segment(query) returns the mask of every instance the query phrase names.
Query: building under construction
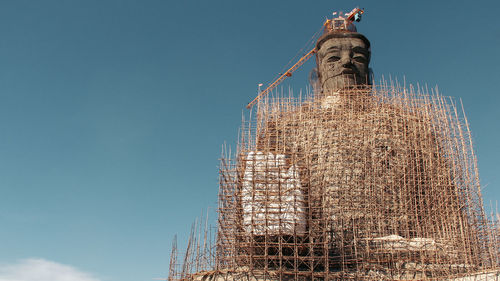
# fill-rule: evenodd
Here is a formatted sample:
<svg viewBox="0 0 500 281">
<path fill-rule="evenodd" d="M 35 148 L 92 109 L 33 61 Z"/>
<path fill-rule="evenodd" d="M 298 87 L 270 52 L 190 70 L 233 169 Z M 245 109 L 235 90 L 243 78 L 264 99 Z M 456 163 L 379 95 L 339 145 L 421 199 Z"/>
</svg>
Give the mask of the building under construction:
<svg viewBox="0 0 500 281">
<path fill-rule="evenodd" d="M 355 9 L 350 13 L 326 22 L 324 32 L 308 55 L 316 54 L 318 79 L 313 82 L 313 90 L 300 97 L 289 95 L 265 96 L 267 89 L 253 102 L 249 120 L 243 121 L 237 151 L 223 154 L 220 166 L 220 179 L 217 228 L 213 239 L 201 223 L 197 224 L 183 259 L 178 259 L 173 248 L 169 280 L 498 280 L 499 254 L 498 232 L 484 213 L 477 167 L 469 127 L 461 106 L 433 90 L 384 81 L 374 86 L 365 74 L 369 60 L 369 41 L 350 26 L 363 12 Z M 292 67 L 283 77 L 291 75 Z"/>
</svg>

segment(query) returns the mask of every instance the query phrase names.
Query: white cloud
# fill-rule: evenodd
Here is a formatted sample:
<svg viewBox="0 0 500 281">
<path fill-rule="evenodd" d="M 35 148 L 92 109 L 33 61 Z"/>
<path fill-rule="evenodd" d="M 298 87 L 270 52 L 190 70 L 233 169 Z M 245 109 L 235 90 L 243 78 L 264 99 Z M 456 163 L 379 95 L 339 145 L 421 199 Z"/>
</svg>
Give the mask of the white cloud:
<svg viewBox="0 0 500 281">
<path fill-rule="evenodd" d="M 25 259 L 13 264 L 0 264 L 0 281 L 99 281 L 99 280 L 87 273 L 81 271 L 74 267 L 42 259 Z"/>
</svg>

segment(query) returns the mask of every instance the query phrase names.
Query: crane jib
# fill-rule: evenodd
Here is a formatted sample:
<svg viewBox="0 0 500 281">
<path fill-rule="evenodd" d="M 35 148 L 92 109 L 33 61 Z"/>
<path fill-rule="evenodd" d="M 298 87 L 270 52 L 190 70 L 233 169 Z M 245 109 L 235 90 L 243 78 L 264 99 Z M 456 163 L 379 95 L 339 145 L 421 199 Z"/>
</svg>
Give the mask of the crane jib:
<svg viewBox="0 0 500 281">
<path fill-rule="evenodd" d="M 292 73 L 302 65 L 315 53 L 316 53 L 316 48 L 314 48 L 306 54 L 302 58 L 283 74 L 275 81 L 269 85 L 266 89 L 260 92 L 257 97 L 246 106 L 248 109 L 252 107 L 257 101 L 266 95 L 273 89 L 286 79 L 288 77 L 292 76 Z"/>
</svg>

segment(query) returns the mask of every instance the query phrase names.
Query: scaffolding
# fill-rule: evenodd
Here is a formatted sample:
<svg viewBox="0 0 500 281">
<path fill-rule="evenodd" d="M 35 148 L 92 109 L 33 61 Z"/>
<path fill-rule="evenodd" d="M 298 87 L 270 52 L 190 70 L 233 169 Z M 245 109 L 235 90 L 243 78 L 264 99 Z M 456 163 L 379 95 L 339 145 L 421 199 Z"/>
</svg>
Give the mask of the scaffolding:
<svg viewBox="0 0 500 281">
<path fill-rule="evenodd" d="M 210 269 L 203 272 L 183 270 L 182 278 L 169 280 L 449 280 L 477 273 L 499 270 L 499 235 L 484 213 L 477 167 L 468 123 L 462 108 L 452 99 L 441 96 L 436 89 L 401 86 L 394 82 L 382 81 L 379 85 L 350 87 L 336 92 L 309 94 L 304 97 L 265 97 L 255 106 L 248 121 L 244 120 L 236 153 L 224 153 L 221 159 L 217 233 L 212 251 L 204 249 L 206 256 L 211 256 Z M 190 249 L 193 261 L 202 259 Z"/>
</svg>

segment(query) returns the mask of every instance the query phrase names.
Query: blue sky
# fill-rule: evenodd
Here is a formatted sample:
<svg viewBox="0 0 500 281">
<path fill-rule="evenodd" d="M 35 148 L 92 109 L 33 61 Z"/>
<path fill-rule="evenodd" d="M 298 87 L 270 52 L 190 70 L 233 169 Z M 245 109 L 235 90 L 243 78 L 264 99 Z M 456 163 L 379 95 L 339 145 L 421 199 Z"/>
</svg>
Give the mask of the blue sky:
<svg viewBox="0 0 500 281">
<path fill-rule="evenodd" d="M 223 143 L 234 146 L 244 107 L 256 94 L 258 83 L 268 83 L 305 44 L 334 10 L 347 11 L 358 5 L 365 8 L 365 15 L 358 28 L 372 43 L 372 66 L 377 81 L 382 75 L 439 87 L 442 94 L 462 99 L 472 129 L 485 202 L 500 200 L 499 183 L 500 92 L 498 86 L 500 70 L 500 23 L 493 17 L 500 7 L 499 1 L 313 1 L 210 1 L 50 0 L 40 1 L 6 1 L 0 1 L 0 280 L 18 281 L 12 272 L 19 268 L 47 266 L 85 272 L 79 280 L 149 280 L 167 275 L 171 240 L 177 232 L 180 242 L 185 240 L 193 220 L 207 207 L 216 205 L 218 161 Z M 313 65 L 312 59 L 282 86 L 297 92 L 307 86 L 307 76 Z"/>
</svg>

